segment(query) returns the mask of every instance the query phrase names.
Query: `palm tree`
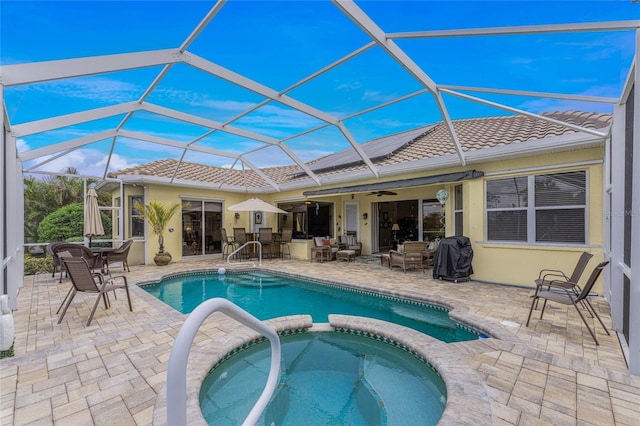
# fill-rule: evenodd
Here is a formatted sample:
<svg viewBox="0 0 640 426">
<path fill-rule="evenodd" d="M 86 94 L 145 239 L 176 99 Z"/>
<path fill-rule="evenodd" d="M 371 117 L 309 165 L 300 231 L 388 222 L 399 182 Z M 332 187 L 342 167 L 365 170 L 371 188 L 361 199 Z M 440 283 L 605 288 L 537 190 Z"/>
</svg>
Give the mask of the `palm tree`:
<svg viewBox="0 0 640 426">
<path fill-rule="evenodd" d="M 70 167 L 64 170 L 65 175 L 47 179 L 47 182 L 51 187 L 55 195 L 57 206 L 60 207 L 77 202 L 83 202 L 83 179 L 71 177 L 67 175 L 77 175 L 78 171 L 74 168 Z"/>
<path fill-rule="evenodd" d="M 145 205 L 138 203 L 136 204 L 136 208 L 140 211 L 142 215 L 148 222 L 151 227 L 153 232 L 159 236 L 158 243 L 159 241 L 159 249 L 158 253 L 164 253 L 164 241 L 163 234 L 169 222 L 181 207 L 179 203 L 175 203 L 170 206 L 166 206 L 165 204 L 152 201 Z"/>
</svg>

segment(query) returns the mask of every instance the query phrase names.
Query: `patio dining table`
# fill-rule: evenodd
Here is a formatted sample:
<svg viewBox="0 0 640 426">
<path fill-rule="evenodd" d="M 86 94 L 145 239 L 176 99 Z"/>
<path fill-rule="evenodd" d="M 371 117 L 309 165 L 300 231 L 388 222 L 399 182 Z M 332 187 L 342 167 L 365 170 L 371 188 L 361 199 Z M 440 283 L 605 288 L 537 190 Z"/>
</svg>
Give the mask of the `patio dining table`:
<svg viewBox="0 0 640 426">
<path fill-rule="evenodd" d="M 102 272 L 104 273 L 109 273 L 106 263 L 107 258 L 107 254 L 116 250 L 118 248 L 114 247 L 92 247 L 90 248 L 91 252 L 100 256 L 102 261 Z"/>
</svg>

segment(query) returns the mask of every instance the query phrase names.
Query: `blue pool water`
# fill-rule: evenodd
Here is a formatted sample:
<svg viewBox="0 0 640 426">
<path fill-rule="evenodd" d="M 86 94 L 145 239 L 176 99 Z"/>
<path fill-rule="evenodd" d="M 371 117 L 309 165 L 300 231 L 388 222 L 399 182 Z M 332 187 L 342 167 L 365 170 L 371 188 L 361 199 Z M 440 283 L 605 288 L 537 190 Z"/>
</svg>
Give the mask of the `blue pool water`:
<svg viewBox="0 0 640 426">
<path fill-rule="evenodd" d="M 267 425 L 435 425 L 441 417 L 446 404 L 446 389 L 443 381 L 427 364 L 400 348 L 366 337 L 348 334 L 324 332 L 282 336 L 282 358 L 280 383 L 258 424 Z M 268 376 L 270 359 L 270 348 L 268 342 L 262 342 L 239 352 L 215 367 L 204 380 L 200 393 L 200 404 L 203 415 L 210 425 L 235 425 L 240 423 L 250 411 L 261 393 Z"/>
<path fill-rule="evenodd" d="M 445 342 L 453 342 L 477 339 L 478 334 L 456 323 L 450 319 L 446 310 L 421 304 L 341 288 L 275 274 L 254 271 L 245 273 L 227 273 L 223 275 L 212 273 L 193 274 L 167 279 L 159 283 L 142 286 L 145 290 L 182 313 L 189 313 L 204 300 L 219 297 L 226 298 L 258 318 L 262 320 L 283 316 L 301 314 L 310 314 L 314 322 L 328 322 L 328 314 L 342 314 L 368 317 L 387 321 L 409 327 Z"/>
</svg>

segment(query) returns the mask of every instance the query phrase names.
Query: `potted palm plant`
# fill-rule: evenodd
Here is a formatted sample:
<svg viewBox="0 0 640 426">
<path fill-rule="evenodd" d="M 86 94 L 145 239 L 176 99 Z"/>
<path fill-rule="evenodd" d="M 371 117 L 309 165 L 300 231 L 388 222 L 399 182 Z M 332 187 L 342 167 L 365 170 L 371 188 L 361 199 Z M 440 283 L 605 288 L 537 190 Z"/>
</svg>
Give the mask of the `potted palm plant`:
<svg viewBox="0 0 640 426">
<path fill-rule="evenodd" d="M 162 203 L 154 202 L 152 201 L 145 205 L 137 202 L 136 207 L 148 222 L 153 232 L 158 235 L 159 250 L 154 258 L 154 261 L 157 265 L 162 266 L 169 264 L 172 258 L 171 254 L 164 251 L 164 239 L 163 234 L 168 224 L 180 207 L 180 203 L 175 203 L 169 206 Z"/>
</svg>

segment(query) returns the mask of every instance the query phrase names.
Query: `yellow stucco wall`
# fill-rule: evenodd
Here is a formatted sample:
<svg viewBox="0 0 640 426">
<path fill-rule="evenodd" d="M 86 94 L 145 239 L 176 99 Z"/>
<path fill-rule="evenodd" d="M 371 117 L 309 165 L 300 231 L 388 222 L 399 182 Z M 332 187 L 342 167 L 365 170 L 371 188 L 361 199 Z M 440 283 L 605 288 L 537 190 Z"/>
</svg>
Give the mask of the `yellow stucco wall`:
<svg viewBox="0 0 640 426">
<path fill-rule="evenodd" d="M 583 250 L 595 254 L 583 278 L 587 278 L 589 270 L 603 258 L 603 168 L 601 163 L 570 167 L 546 168 L 554 164 L 559 165 L 600 160 L 603 154 L 601 148 L 591 149 L 484 164 L 480 169 L 486 173 L 498 173 L 503 171 L 528 169 L 527 171 L 487 177 L 467 182 L 464 187 L 464 234 L 470 238 L 474 251 L 474 279 L 492 282 L 532 286 L 541 268 L 560 269 L 570 274 Z M 506 244 L 490 243 L 485 241 L 485 216 L 484 212 L 485 190 L 486 179 L 533 174 L 562 172 L 571 170 L 588 170 L 588 228 L 587 243 L 583 246 L 573 246 L 553 244 Z M 596 285 L 595 290 L 602 295 L 602 282 Z M 447 215 L 453 215 L 452 207 L 450 202 L 447 206 Z M 447 236 L 452 231 L 447 227 Z"/>
<path fill-rule="evenodd" d="M 595 254 L 588 269 L 603 257 L 603 222 L 603 170 L 601 162 L 604 150 L 599 147 L 587 149 L 470 165 L 464 168 L 449 168 L 432 171 L 429 175 L 476 169 L 490 175 L 477 179 L 463 182 L 463 221 L 464 235 L 470 238 L 474 250 L 473 279 L 491 282 L 530 286 L 541 268 L 562 269 L 570 274 L 582 250 Z M 524 175 L 561 172 L 571 170 L 588 170 L 588 242 L 583 246 L 508 244 L 489 243 L 485 241 L 485 183 L 487 179 Z M 453 218 L 453 196 L 455 183 L 396 190 L 397 196 L 368 196 L 368 192 L 318 197 L 312 199 L 334 203 L 333 222 L 333 237 L 342 234 L 345 202 L 358 202 L 359 209 L 360 240 L 363 246 L 362 254 L 371 254 L 372 242 L 372 206 L 374 202 L 397 201 L 415 199 L 434 199 L 437 191 L 444 188 L 450 192 L 450 200 L 446 205 L 446 218 Z M 253 195 L 171 186 L 147 185 L 147 200 L 170 204 L 186 198 L 202 198 L 223 203 L 222 222 L 230 236 L 234 227 L 243 227 L 248 230 L 250 225 L 249 212 L 240 212 L 240 218 L 236 220 L 234 213 L 226 210 L 228 206 L 243 201 Z M 174 261 L 181 261 L 181 215 L 176 215 L 170 225 L 177 231 L 165 234 L 165 247 L 173 256 Z M 304 200 L 301 189 L 270 194 L 260 194 L 259 198 L 272 204 Z M 312 244 L 308 241 L 294 241 L 292 245 L 292 258 L 308 260 Z M 158 248 L 157 236 L 150 234 L 146 262 L 152 264 L 154 255 Z M 276 214 L 265 214 L 263 226 L 277 227 Z M 401 177 L 397 176 L 384 180 L 394 180 L 422 176 L 427 174 L 413 173 Z M 447 220 L 446 236 L 453 235 L 453 223 Z M 375 178 L 356 183 L 376 183 Z M 603 288 L 601 284 L 594 289 L 601 293 Z M 366 220 L 363 216 L 364 212 L 368 215 Z"/>
</svg>

